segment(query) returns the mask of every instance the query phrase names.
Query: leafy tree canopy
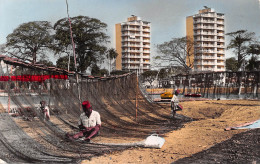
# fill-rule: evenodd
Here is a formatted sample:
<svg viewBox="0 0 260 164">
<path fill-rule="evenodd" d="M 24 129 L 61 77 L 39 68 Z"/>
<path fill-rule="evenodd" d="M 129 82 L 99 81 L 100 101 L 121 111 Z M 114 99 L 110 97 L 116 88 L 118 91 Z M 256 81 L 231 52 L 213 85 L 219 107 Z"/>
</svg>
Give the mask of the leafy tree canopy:
<svg viewBox="0 0 260 164">
<path fill-rule="evenodd" d="M 246 67 L 247 70 L 252 71 L 253 71 L 259 68 L 259 66 L 258 57 L 256 56 L 251 56 L 251 58 L 250 58 Z"/>
<path fill-rule="evenodd" d="M 41 59 L 36 63 L 41 64 L 42 64 L 48 67 L 52 67 L 56 65 L 52 64 L 54 63 L 50 61 L 45 59 Z"/>
<path fill-rule="evenodd" d="M 238 63 L 235 57 L 231 57 L 231 58 L 226 59 L 226 70 L 230 71 L 234 71 L 232 72 L 237 71 L 237 63 Z"/>
<path fill-rule="evenodd" d="M 56 67 L 63 69 L 68 70 L 68 63 L 70 63 L 69 66 L 69 71 L 75 71 L 74 61 L 74 57 L 72 56 L 70 56 L 70 60 L 69 62 L 69 58 L 68 56 L 65 56 L 63 57 L 58 58 L 57 62 L 56 60 Z"/>
<path fill-rule="evenodd" d="M 52 29 L 50 22 L 44 21 L 33 21 L 35 22 L 30 22 L 22 24 L 17 28 L 12 33 L 7 36 L 6 51 L 6 53 L 10 54 L 12 56 L 25 61 L 29 61 L 34 64 L 35 64 L 39 55 L 43 57 L 45 56 L 47 50 L 52 48 L 53 36 L 50 34 Z"/>
<path fill-rule="evenodd" d="M 187 37 L 184 37 L 180 38 L 174 38 L 170 41 L 169 42 L 165 42 L 162 44 L 157 45 L 157 49 L 158 51 L 161 55 L 160 56 L 156 56 L 155 59 L 160 61 L 161 62 L 169 63 L 169 66 L 178 65 L 184 67 L 186 71 L 188 71 L 192 68 L 194 63 L 192 59 L 193 53 L 194 42 L 191 38 Z"/>
<path fill-rule="evenodd" d="M 228 44 L 227 49 L 233 49 L 233 52 L 236 54 L 237 58 L 237 69 L 241 68 L 241 67 L 246 56 L 250 54 L 252 52 L 249 52 L 248 47 L 250 48 L 252 43 L 255 41 L 255 33 L 251 32 L 247 32 L 247 30 L 238 30 L 238 31 L 225 34 L 230 37 L 231 37 L 230 43 Z"/>
<path fill-rule="evenodd" d="M 158 72 L 157 70 L 150 70 L 143 72 L 141 75 L 142 81 L 146 81 L 150 83 L 150 85 L 151 85 L 153 81 L 157 78 Z"/>
<path fill-rule="evenodd" d="M 79 16 L 71 18 L 71 23 L 73 38 L 75 45 L 75 52 L 77 57 L 76 62 L 77 60 L 77 70 L 82 73 L 86 71 L 88 67 L 93 66 L 100 61 L 105 54 L 106 50 L 104 43 L 107 43 L 109 38 L 104 31 L 106 30 L 107 25 L 99 20 L 94 18 L 90 18 L 86 16 Z M 69 46 L 71 45 L 70 30 L 69 22 L 67 18 L 64 18 L 59 20 L 55 23 L 54 28 L 56 30 L 55 39 L 56 47 L 55 49 L 56 53 L 63 53 L 67 51 Z"/>
</svg>

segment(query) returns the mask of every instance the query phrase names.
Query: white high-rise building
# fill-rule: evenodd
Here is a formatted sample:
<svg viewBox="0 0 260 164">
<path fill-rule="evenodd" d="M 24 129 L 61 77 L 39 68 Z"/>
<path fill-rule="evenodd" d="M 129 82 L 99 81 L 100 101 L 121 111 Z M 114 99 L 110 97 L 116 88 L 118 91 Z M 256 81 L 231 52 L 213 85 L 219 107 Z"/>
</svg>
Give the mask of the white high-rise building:
<svg viewBox="0 0 260 164">
<path fill-rule="evenodd" d="M 205 9 L 199 10 L 199 13 L 195 15 L 186 18 L 186 32 L 187 36 L 193 39 L 195 43 L 194 46 L 194 57 L 193 55 L 194 63 L 194 71 L 201 72 L 214 71 L 225 71 L 225 47 L 224 18 L 224 14 L 220 13 L 216 13 L 212 8 L 205 7 Z"/>
<path fill-rule="evenodd" d="M 150 22 L 145 21 L 141 20 L 141 18 L 136 16 L 132 16 L 127 19 L 127 22 L 120 23 L 115 25 L 116 33 L 116 49 L 118 54 L 119 54 L 116 59 L 116 70 L 137 71 L 141 73 L 145 71 L 150 70 L 150 31 L 151 26 Z"/>
</svg>

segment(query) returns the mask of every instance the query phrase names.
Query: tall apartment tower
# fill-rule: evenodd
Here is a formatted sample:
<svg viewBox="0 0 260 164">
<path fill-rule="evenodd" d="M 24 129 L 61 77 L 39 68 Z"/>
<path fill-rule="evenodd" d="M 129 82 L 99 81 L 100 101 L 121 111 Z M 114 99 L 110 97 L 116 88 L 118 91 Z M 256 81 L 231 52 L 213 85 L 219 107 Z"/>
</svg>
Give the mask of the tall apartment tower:
<svg viewBox="0 0 260 164">
<path fill-rule="evenodd" d="M 150 30 L 151 25 L 150 22 L 144 21 L 142 21 L 140 17 L 134 16 L 132 16 L 127 19 L 127 22 L 119 23 L 115 25 L 116 35 L 116 49 L 118 54 L 119 54 L 116 59 L 116 70 L 134 71 L 138 72 L 137 71 L 141 73 L 145 71 L 150 70 Z"/>
<path fill-rule="evenodd" d="M 198 72 L 219 71 L 225 71 L 225 48 L 224 25 L 224 14 L 220 13 L 216 13 L 212 8 L 205 7 L 205 9 L 199 10 L 199 13 L 195 15 L 186 18 L 186 31 L 187 37 L 193 38 L 194 44 L 194 53 L 192 59 L 194 59 L 194 71 Z"/>
</svg>

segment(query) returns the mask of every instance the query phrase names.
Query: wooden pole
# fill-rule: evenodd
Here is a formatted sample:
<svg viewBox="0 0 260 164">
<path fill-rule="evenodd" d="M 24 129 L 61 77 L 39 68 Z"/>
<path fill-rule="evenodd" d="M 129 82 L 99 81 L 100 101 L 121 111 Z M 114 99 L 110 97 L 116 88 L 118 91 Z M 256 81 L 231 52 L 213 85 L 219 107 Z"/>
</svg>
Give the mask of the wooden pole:
<svg viewBox="0 0 260 164">
<path fill-rule="evenodd" d="M 137 122 L 137 118 L 138 106 L 138 73 L 136 76 L 136 120 Z"/>
</svg>

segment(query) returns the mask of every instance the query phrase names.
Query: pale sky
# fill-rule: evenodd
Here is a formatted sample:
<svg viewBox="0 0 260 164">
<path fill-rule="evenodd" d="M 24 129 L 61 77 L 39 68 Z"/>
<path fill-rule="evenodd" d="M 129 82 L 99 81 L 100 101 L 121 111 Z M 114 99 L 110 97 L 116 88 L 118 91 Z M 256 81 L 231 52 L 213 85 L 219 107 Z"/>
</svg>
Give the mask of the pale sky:
<svg viewBox="0 0 260 164">
<path fill-rule="evenodd" d="M 260 0 L 68 0 L 70 17 L 81 15 L 96 18 L 107 24 L 107 33 L 110 37 L 111 44 L 108 46 L 115 48 L 115 24 L 118 23 L 125 22 L 127 18 L 133 15 L 139 16 L 142 20 L 151 22 L 151 42 L 152 56 L 156 56 L 156 52 L 155 45 L 168 41 L 175 37 L 184 37 L 186 34 L 185 30 L 186 28 L 185 22 L 187 17 L 198 13 L 198 10 L 202 9 L 206 6 L 215 9 L 216 12 L 225 14 L 225 33 L 232 32 L 243 29 L 256 33 L 256 36 L 260 37 Z M 13 32 L 20 24 L 32 21 L 48 21 L 53 24 L 60 19 L 67 17 L 66 4 L 66 0 L 0 0 L 0 44 L 5 44 L 7 35 Z M 226 57 L 231 57 L 234 55 L 230 52 L 226 52 Z M 226 36 L 226 46 L 228 43 L 228 39 Z"/>
</svg>

